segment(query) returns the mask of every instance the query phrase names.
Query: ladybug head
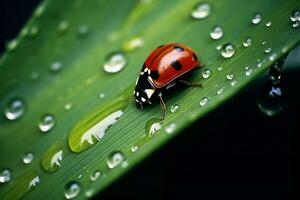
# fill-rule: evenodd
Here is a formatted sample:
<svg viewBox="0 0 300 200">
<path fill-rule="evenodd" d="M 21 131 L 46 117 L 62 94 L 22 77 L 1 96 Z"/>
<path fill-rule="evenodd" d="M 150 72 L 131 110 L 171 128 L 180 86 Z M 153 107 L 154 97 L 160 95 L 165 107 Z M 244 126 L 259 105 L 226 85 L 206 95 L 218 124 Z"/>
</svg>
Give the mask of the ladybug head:
<svg viewBox="0 0 300 200">
<path fill-rule="evenodd" d="M 152 98 L 154 93 L 155 93 L 155 90 L 148 80 L 146 76 L 140 76 L 137 81 L 137 83 L 134 92 L 135 100 L 136 102 L 136 106 L 141 109 L 146 106 L 150 104 L 152 104 L 151 99 Z"/>
</svg>

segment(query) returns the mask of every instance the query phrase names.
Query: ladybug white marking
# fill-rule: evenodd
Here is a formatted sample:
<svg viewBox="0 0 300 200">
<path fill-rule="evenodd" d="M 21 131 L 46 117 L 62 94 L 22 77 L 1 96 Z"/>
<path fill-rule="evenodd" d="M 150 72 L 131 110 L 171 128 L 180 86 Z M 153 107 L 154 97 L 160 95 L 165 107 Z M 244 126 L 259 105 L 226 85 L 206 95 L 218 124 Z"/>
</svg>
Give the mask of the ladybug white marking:
<svg viewBox="0 0 300 200">
<path fill-rule="evenodd" d="M 141 96 L 141 100 L 142 102 L 146 102 L 146 99 L 142 97 Z"/>
<path fill-rule="evenodd" d="M 154 92 L 154 90 L 152 89 L 145 89 L 145 92 L 148 98 L 150 99 L 152 95 Z"/>
</svg>

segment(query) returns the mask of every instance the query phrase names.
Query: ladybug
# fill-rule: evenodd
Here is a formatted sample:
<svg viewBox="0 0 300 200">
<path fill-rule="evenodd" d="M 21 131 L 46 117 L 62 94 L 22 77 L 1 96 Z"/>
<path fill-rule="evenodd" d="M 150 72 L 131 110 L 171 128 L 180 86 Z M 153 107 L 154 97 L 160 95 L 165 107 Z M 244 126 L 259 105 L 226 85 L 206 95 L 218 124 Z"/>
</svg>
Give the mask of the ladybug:
<svg viewBox="0 0 300 200">
<path fill-rule="evenodd" d="M 178 85 L 191 86 L 202 86 L 199 84 L 193 84 L 188 82 L 183 79 L 183 75 L 195 69 L 200 67 L 200 65 L 196 55 L 193 50 L 189 47 L 183 44 L 177 43 L 170 43 L 172 44 L 161 45 L 150 54 L 143 65 L 142 69 L 138 78 L 137 79 L 134 94 L 135 99 L 137 107 L 141 109 L 146 106 L 153 103 L 154 101 L 159 100 L 163 111 L 163 119 L 166 114 L 166 106 L 164 102 L 162 97 L 165 93 Z"/>
</svg>

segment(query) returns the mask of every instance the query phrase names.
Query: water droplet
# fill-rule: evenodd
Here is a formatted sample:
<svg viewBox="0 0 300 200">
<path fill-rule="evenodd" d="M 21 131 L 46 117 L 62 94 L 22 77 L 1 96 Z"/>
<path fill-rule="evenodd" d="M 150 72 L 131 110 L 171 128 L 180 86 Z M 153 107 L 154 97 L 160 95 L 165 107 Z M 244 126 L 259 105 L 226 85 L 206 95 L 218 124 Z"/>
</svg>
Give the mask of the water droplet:
<svg viewBox="0 0 300 200">
<path fill-rule="evenodd" d="M 251 21 L 252 21 L 253 25 L 254 23 L 255 25 L 260 23 L 262 19 L 262 17 L 259 13 L 255 13 Z"/>
<path fill-rule="evenodd" d="M 299 10 L 295 10 L 297 11 L 294 11 L 290 17 L 290 18 L 292 22 L 299 21 L 300 21 L 300 11 Z"/>
<path fill-rule="evenodd" d="M 232 80 L 230 83 L 231 86 L 235 86 L 237 84 L 237 80 Z"/>
<path fill-rule="evenodd" d="M 140 48 L 144 45 L 144 41 L 139 37 L 134 37 L 136 38 L 133 38 L 125 43 L 123 46 L 124 50 L 127 51 L 133 51 Z"/>
<path fill-rule="evenodd" d="M 265 24 L 267 26 L 265 27 L 270 27 L 272 24 L 272 22 L 270 21 Z"/>
<path fill-rule="evenodd" d="M 70 110 L 72 107 L 72 103 L 70 102 L 66 104 L 65 103 L 64 108 L 66 110 Z"/>
<path fill-rule="evenodd" d="M 80 179 L 84 176 L 81 174 L 80 174 L 76 177 L 79 179 Z"/>
<path fill-rule="evenodd" d="M 146 122 L 145 126 L 146 134 L 151 137 L 152 136 L 158 131 L 162 128 L 162 126 L 160 122 L 161 122 L 161 119 L 157 118 L 152 118 Z"/>
<path fill-rule="evenodd" d="M 292 24 L 293 28 L 298 28 L 300 25 L 300 21 L 297 21 Z"/>
<path fill-rule="evenodd" d="M 175 104 L 171 106 L 170 111 L 171 113 L 175 113 L 179 110 L 180 106 L 177 104 Z"/>
<path fill-rule="evenodd" d="M 134 146 L 131 146 L 130 150 L 132 151 L 130 152 L 134 152 L 133 153 L 137 151 L 139 147 L 137 145 L 132 145 Z"/>
<path fill-rule="evenodd" d="M 223 66 L 219 66 L 218 69 L 218 71 L 222 71 L 223 70 Z"/>
<path fill-rule="evenodd" d="M 217 94 L 219 95 L 223 93 L 224 89 L 224 87 L 220 87 L 222 88 L 217 89 Z"/>
<path fill-rule="evenodd" d="M 39 176 L 34 177 L 31 181 L 30 181 L 28 185 L 28 189 L 31 189 L 37 187 L 37 185 L 38 185 L 40 181 Z"/>
<path fill-rule="evenodd" d="M 251 70 L 253 69 L 248 66 L 246 66 L 245 69 L 245 74 L 246 76 L 250 76 L 251 75 L 253 70 Z"/>
<path fill-rule="evenodd" d="M 270 61 L 274 61 L 276 59 L 277 55 L 278 54 L 274 53 L 270 55 L 269 58 Z"/>
<path fill-rule="evenodd" d="M 100 177 L 102 173 L 98 170 L 94 171 L 92 174 L 91 172 L 90 179 L 90 180 L 94 182 L 95 181 Z"/>
<path fill-rule="evenodd" d="M 90 28 L 86 25 L 80 25 L 78 28 L 77 33 L 78 31 L 78 36 L 82 37 L 86 37 L 89 33 L 90 32 Z"/>
<path fill-rule="evenodd" d="M 262 44 L 263 45 L 267 44 L 267 42 L 265 41 L 263 41 Z"/>
<path fill-rule="evenodd" d="M 251 46 L 252 42 L 252 39 L 249 37 L 245 38 L 245 40 L 243 41 L 243 45 L 244 47 L 248 47 Z"/>
<path fill-rule="evenodd" d="M 216 48 L 217 51 L 221 50 L 222 46 L 223 45 L 218 45 Z"/>
<path fill-rule="evenodd" d="M 12 177 L 11 171 L 9 169 L 5 169 L 1 171 L 0 174 L 0 183 L 6 183 L 10 181 L 11 179 L 11 175 Z"/>
<path fill-rule="evenodd" d="M 222 38 L 223 36 L 223 29 L 219 26 L 215 26 L 211 32 L 210 35 L 212 39 L 217 40 Z"/>
<path fill-rule="evenodd" d="M 165 131 L 167 134 L 171 134 L 175 131 L 176 127 L 176 124 L 174 123 L 169 124 L 165 129 Z"/>
<path fill-rule="evenodd" d="M 91 198 L 94 194 L 94 190 L 90 189 L 88 190 L 86 190 L 85 195 L 87 198 Z"/>
<path fill-rule="evenodd" d="M 26 154 L 25 154 L 22 159 L 23 163 L 25 164 L 29 164 L 33 161 L 34 157 L 34 154 L 30 152 Z"/>
<path fill-rule="evenodd" d="M 8 120 L 16 120 L 23 116 L 25 112 L 25 103 L 22 99 L 16 98 L 12 100 L 11 100 L 5 108 L 5 115 Z"/>
<path fill-rule="evenodd" d="M 202 72 L 202 77 L 205 79 L 207 79 L 211 76 L 212 72 L 210 69 L 204 69 Z"/>
<path fill-rule="evenodd" d="M 37 26 L 32 26 L 29 30 L 29 34 L 31 37 L 35 37 L 38 33 L 39 31 L 39 27 Z"/>
<path fill-rule="evenodd" d="M 272 51 L 272 48 L 268 47 L 270 48 L 265 49 L 264 52 L 268 54 L 269 53 Z"/>
<path fill-rule="evenodd" d="M 126 66 L 127 62 L 127 60 L 124 54 L 122 53 L 114 53 L 110 55 L 106 61 L 103 66 L 104 70 L 109 73 L 116 73 L 120 71 Z"/>
<path fill-rule="evenodd" d="M 60 33 L 64 33 L 68 30 L 69 24 L 69 22 L 65 20 L 64 20 L 60 22 L 58 26 L 58 30 Z"/>
<path fill-rule="evenodd" d="M 76 198 L 79 194 L 81 190 L 81 187 L 79 183 L 75 181 L 72 181 L 68 183 L 65 188 L 64 194 L 66 199 L 72 199 Z"/>
<path fill-rule="evenodd" d="M 20 32 L 21 37 L 26 37 L 27 36 L 29 32 L 28 27 L 24 27 L 21 31 L 21 34 Z"/>
<path fill-rule="evenodd" d="M 39 6 L 38 7 L 35 11 L 34 13 L 34 17 L 36 18 L 40 18 L 43 14 L 45 10 L 46 4 L 44 3 Z"/>
<path fill-rule="evenodd" d="M 124 161 L 125 157 L 124 159 L 124 154 L 120 151 L 115 151 L 111 152 L 108 156 L 106 161 L 107 165 L 110 169 L 112 169 L 116 167 L 121 164 Z"/>
<path fill-rule="evenodd" d="M 200 105 L 201 107 L 206 105 L 210 100 L 211 99 L 207 97 L 203 97 L 200 101 Z"/>
<path fill-rule="evenodd" d="M 280 113 L 286 108 L 287 104 L 285 97 L 280 86 L 278 85 L 271 84 L 270 82 L 266 82 L 261 88 L 257 97 L 257 103 L 259 110 L 268 116 L 272 116 L 276 115 Z"/>
<path fill-rule="evenodd" d="M 10 41 L 7 45 L 7 50 L 10 52 L 14 51 L 17 47 L 18 45 L 18 40 L 14 39 Z"/>
<path fill-rule="evenodd" d="M 235 48 L 233 44 L 229 43 L 228 43 L 222 46 L 222 48 L 221 55 L 225 58 L 231 58 L 235 53 Z"/>
<path fill-rule="evenodd" d="M 43 132 L 48 132 L 52 130 L 55 125 L 55 119 L 53 115 L 49 114 L 45 114 L 41 119 L 38 126 L 39 126 L 39 129 Z"/>
<path fill-rule="evenodd" d="M 99 95 L 99 99 L 100 97 L 101 99 L 105 97 L 105 94 L 104 93 L 100 93 Z"/>
<path fill-rule="evenodd" d="M 61 166 L 61 161 L 63 160 L 63 156 L 64 152 L 62 148 L 63 148 L 63 145 L 61 144 L 55 143 L 57 144 L 54 144 L 47 149 L 42 158 L 42 159 L 41 163 L 44 170 L 51 173 L 57 171 Z"/>
<path fill-rule="evenodd" d="M 234 74 L 227 74 L 226 78 L 228 78 L 226 79 L 230 81 L 234 79 Z"/>
<path fill-rule="evenodd" d="M 208 17 L 210 14 L 211 9 L 209 4 L 207 3 L 202 3 L 204 2 L 197 4 L 195 8 L 192 10 L 191 14 L 192 18 L 197 19 L 202 19 Z"/>
<path fill-rule="evenodd" d="M 58 61 L 56 61 L 52 63 L 50 67 L 50 69 L 52 72 L 56 72 L 61 70 L 63 65 L 62 62 Z"/>
<path fill-rule="evenodd" d="M 124 114 L 122 110 L 118 110 L 109 114 L 108 115 L 106 110 L 103 114 L 99 114 L 96 119 L 98 118 L 99 120 L 96 124 L 95 119 L 94 117 L 93 119 L 95 124 L 93 125 L 89 123 L 90 127 L 91 126 L 88 130 L 80 128 L 79 131 L 75 127 L 73 131 L 69 136 L 69 145 L 72 151 L 77 152 L 81 152 L 92 147 L 92 146 L 96 144 L 103 138 L 106 133 L 106 132 L 112 125 L 116 123 L 119 118 Z M 80 124 L 79 125 L 81 128 Z"/>
<path fill-rule="evenodd" d="M 121 164 L 122 169 L 123 168 L 127 168 L 128 166 L 128 162 L 127 161 L 123 161 Z"/>
</svg>

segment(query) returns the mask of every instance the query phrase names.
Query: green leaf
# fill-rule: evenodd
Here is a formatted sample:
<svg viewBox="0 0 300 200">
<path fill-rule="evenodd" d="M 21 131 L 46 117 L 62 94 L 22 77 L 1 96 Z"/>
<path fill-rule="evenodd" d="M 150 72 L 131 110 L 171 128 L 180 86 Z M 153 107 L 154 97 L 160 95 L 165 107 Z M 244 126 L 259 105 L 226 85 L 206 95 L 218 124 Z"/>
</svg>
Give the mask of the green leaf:
<svg viewBox="0 0 300 200">
<path fill-rule="evenodd" d="M 10 169 L 12 176 L 10 181 L 0 185 L 0 194 L 3 199 L 63 199 L 65 188 L 71 181 L 77 181 L 81 189 L 77 199 L 84 199 L 99 192 L 151 153 L 201 117 L 237 93 L 292 49 L 300 40 L 299 28 L 293 28 L 290 16 L 294 11 L 300 9 L 300 2 L 296 0 L 266 1 L 207 1 L 211 8 L 209 16 L 203 19 L 192 19 L 191 12 L 199 2 L 198 0 L 182 1 L 162 1 L 154 0 L 128 1 L 114 0 L 110 1 L 98 0 L 51 0 L 43 3 L 37 8 L 32 17 L 22 30 L 17 38 L 8 44 L 7 52 L 0 59 L 0 109 L 2 113 L 7 112 L 7 106 L 15 99 L 23 99 L 25 106 L 24 113 L 19 109 L 20 118 L 16 120 L 7 120 L 3 114 L 0 123 L 0 169 Z M 203 88 L 184 88 L 164 98 L 169 110 L 165 119 L 161 122 L 156 119 L 162 116 L 159 102 L 143 110 L 136 109 L 132 94 L 135 82 L 144 61 L 149 53 L 159 45 L 172 42 L 183 43 L 192 47 L 205 67 L 193 73 L 190 81 L 202 83 Z M 126 63 L 124 69 L 116 73 L 108 73 L 102 68 L 108 58 L 114 51 L 126 57 L 119 65 Z M 42 132 L 39 128 L 40 119 L 46 114 L 51 114 L 55 120 L 53 128 L 47 132 Z M 235 54 L 230 58 L 223 58 L 216 47 L 229 43 L 235 45 Z M 223 27 L 224 35 L 220 40 L 213 40 L 209 34 L 216 25 Z M 31 164 L 22 164 L 22 157 L 29 152 L 34 152 L 34 158 Z M 255 25 L 250 22 L 255 13 L 261 13 L 262 21 Z M 244 47 L 243 42 L 248 36 L 253 40 L 250 47 Z M 206 68 L 212 71 L 210 78 L 204 79 L 202 74 Z M 98 170 L 102 175 L 95 181 L 89 179 Z M 170 107 L 178 104 L 178 110 L 171 114 Z M 149 135 L 148 130 L 161 129 Z M 247 65 L 250 69 L 247 76 L 245 70 Z M 270 53 L 263 52 L 268 48 L 272 49 Z M 270 21 L 272 26 L 265 26 Z"/>
</svg>

